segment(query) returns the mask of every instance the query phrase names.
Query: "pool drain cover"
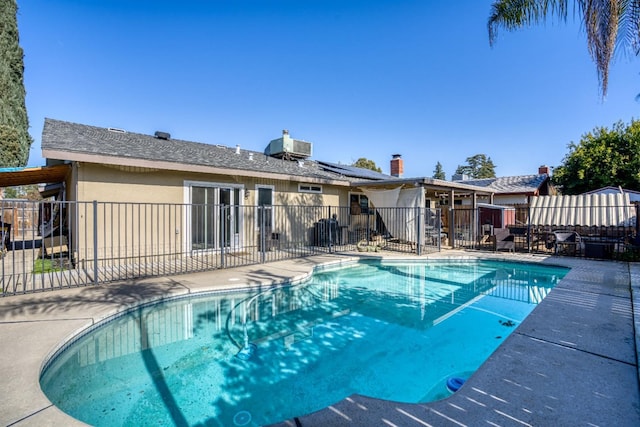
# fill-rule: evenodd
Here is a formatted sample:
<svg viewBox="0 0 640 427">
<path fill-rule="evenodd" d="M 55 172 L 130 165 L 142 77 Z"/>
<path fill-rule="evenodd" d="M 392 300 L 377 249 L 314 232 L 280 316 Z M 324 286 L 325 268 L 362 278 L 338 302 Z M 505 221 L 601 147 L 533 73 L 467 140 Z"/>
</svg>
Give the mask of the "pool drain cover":
<svg viewBox="0 0 640 427">
<path fill-rule="evenodd" d="M 250 413 L 247 411 L 240 411 L 233 417 L 233 421 L 236 426 L 244 426 L 250 423 L 252 418 Z"/>
</svg>

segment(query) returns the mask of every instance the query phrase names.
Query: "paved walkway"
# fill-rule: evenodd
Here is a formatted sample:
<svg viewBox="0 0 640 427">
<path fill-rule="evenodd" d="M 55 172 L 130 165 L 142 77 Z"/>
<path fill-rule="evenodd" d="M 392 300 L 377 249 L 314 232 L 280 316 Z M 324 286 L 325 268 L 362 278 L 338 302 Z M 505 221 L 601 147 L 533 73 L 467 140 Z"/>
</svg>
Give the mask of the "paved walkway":
<svg viewBox="0 0 640 427">
<path fill-rule="evenodd" d="M 509 337 L 456 394 L 444 400 L 428 404 L 400 404 L 354 395 L 324 410 L 281 423 L 278 426 L 476 426 L 480 425 L 521 426 L 640 426 L 640 394 L 637 344 L 640 340 L 640 265 L 615 262 L 500 254 L 500 258 L 526 259 L 530 261 L 571 266 L 572 270 L 535 310 Z M 344 257 L 324 256 L 203 273 L 130 281 L 95 287 L 87 287 L 0 298 L 0 426 L 71 426 L 83 424 L 67 416 L 50 403 L 39 388 L 39 374 L 44 361 L 68 338 L 106 317 L 140 302 L 207 290 L 262 285 L 305 276 L 318 263 L 342 261 Z M 474 257 L 492 257 L 496 255 L 448 251 L 422 258 Z"/>
</svg>

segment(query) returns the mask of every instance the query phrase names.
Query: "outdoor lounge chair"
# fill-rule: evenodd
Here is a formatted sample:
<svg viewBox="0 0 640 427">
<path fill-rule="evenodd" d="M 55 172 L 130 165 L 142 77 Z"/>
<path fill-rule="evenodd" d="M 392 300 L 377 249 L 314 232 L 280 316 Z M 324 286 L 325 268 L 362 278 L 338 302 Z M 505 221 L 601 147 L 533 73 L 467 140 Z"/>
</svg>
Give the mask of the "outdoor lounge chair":
<svg viewBox="0 0 640 427">
<path fill-rule="evenodd" d="M 491 243 L 492 241 L 494 251 L 505 249 L 514 252 L 515 250 L 515 240 L 513 235 L 508 228 L 494 228 L 494 233 L 491 237 Z"/>
<path fill-rule="evenodd" d="M 553 233 L 555 238 L 554 245 L 554 254 L 565 253 L 565 254 L 574 255 L 581 253 L 581 245 L 580 236 L 577 232 L 573 231 L 554 231 Z"/>
</svg>

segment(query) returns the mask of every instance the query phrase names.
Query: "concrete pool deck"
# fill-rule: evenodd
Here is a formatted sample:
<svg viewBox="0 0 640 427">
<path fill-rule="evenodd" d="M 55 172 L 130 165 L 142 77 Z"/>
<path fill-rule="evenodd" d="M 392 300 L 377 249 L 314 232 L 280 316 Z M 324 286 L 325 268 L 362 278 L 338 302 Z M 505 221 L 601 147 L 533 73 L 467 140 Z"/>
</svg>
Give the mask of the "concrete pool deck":
<svg viewBox="0 0 640 427">
<path fill-rule="evenodd" d="M 596 425 L 601 426 L 640 426 L 640 392 L 638 362 L 638 345 L 640 338 L 640 264 L 555 257 L 447 251 L 429 256 L 403 258 L 425 259 L 454 258 L 490 258 L 527 261 L 572 267 L 567 275 L 458 391 L 447 399 L 426 404 L 409 404 L 390 402 L 354 395 L 320 411 L 282 422 L 277 426 L 475 426 L 479 425 L 548 426 Z M 348 256 L 329 255 L 194 274 L 141 279 L 98 286 L 68 289 L 0 298 L 0 426 L 79 426 L 84 424 L 71 418 L 51 404 L 39 387 L 40 371 L 47 358 L 69 337 L 109 316 L 141 302 L 208 290 L 237 288 L 241 286 L 262 286 L 304 276 L 317 264 L 354 259 Z"/>
</svg>

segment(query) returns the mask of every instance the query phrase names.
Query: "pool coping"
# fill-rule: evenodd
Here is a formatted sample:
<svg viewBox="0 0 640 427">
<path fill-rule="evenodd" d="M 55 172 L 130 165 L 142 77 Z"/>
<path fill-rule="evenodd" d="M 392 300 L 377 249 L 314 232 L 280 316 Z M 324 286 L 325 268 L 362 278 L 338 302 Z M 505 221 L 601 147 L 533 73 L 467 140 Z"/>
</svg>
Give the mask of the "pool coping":
<svg viewBox="0 0 640 427">
<path fill-rule="evenodd" d="M 640 425 L 640 393 L 638 365 L 638 350 L 640 343 L 640 265 L 629 263 L 531 255 L 457 251 L 448 251 L 419 257 L 384 253 L 366 254 L 336 254 L 192 274 L 124 281 L 100 286 L 68 289 L 0 298 L 0 392 L 4 398 L 0 410 L 0 424 L 20 426 L 35 425 L 84 425 L 53 406 L 40 389 L 38 379 L 44 363 L 65 341 L 109 316 L 141 303 L 199 292 L 254 287 L 269 287 L 280 282 L 302 280 L 318 265 L 347 263 L 359 258 L 448 259 L 500 259 L 566 266 L 573 268 L 536 309 L 504 342 L 458 392 L 445 400 L 424 404 L 403 404 L 354 395 L 320 411 L 275 424 L 279 426 L 462 425 L 494 424 L 499 425 L 585 425 Z M 548 320 L 551 315 L 563 320 L 550 326 Z"/>
</svg>

